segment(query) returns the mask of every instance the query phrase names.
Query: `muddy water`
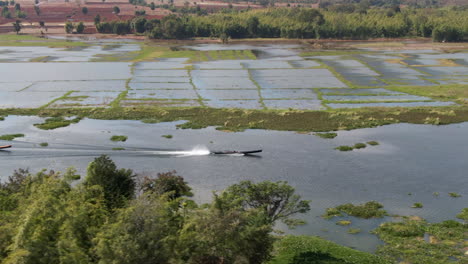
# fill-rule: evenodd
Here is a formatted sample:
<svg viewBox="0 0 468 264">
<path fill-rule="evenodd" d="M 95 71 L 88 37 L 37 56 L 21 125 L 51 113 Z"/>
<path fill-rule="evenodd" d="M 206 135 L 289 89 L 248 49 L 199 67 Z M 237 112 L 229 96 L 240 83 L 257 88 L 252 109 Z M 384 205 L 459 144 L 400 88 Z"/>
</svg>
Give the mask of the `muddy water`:
<svg viewBox="0 0 468 264">
<path fill-rule="evenodd" d="M 269 180 L 274 181 L 285 180 L 295 187 L 298 193 L 311 202 L 312 209 L 304 218 L 309 223 L 297 229 L 292 233 L 318 235 L 345 245 L 372 252 L 379 243 L 378 239 L 367 232 L 390 218 L 374 220 L 362 220 L 351 218 L 353 224 L 349 227 L 362 228 L 362 233 L 356 235 L 346 234 L 347 228 L 335 225 L 336 219 L 328 221 L 320 217 L 326 208 L 349 202 L 358 203 L 374 200 L 382 202 L 390 214 L 419 215 L 431 221 L 439 221 L 453 218 L 463 208 L 468 204 L 468 161 L 468 145 L 464 144 L 468 130 L 468 123 L 439 126 L 399 124 L 375 128 L 338 132 L 336 139 L 322 139 L 317 136 L 275 131 L 251 130 L 240 133 L 224 133 L 211 128 L 199 130 L 182 130 L 174 128 L 179 122 L 156 124 L 147 124 L 137 121 L 108 121 L 87 119 L 68 127 L 47 131 L 37 129 L 32 124 L 41 122 L 42 118 L 10 116 L 0 123 L 0 134 L 21 133 L 27 134 L 25 138 L 19 138 L 13 142 L 0 141 L 0 145 L 13 143 L 14 148 L 0 152 L 0 176 L 3 180 L 17 168 L 29 168 L 32 172 L 45 168 L 61 170 L 74 165 L 82 175 L 88 163 L 100 154 L 109 154 L 119 167 L 131 168 L 140 174 L 154 175 L 158 172 L 177 170 L 195 190 L 197 201 L 209 201 L 212 190 L 220 190 L 234 183 L 247 179 L 256 181 Z M 257 156 L 250 157 L 205 155 L 201 152 L 190 152 L 197 144 L 212 150 L 238 149 L 242 150 L 262 148 L 264 152 Z M 333 148 L 340 145 L 348 145 L 375 140 L 381 144 L 350 152 L 339 152 Z M 113 135 L 126 135 L 130 138 L 125 142 L 112 142 L 108 139 Z M 415 202 L 423 203 L 424 207 L 420 209 L 409 208 Z M 462 198 L 450 198 L 448 192 L 461 193 Z M 49 147 L 39 147 L 40 142 L 49 142 Z M 171 140 L 160 136 L 168 134 L 174 135 Z M 114 151 L 114 147 L 125 147 L 124 151 Z M 441 193 L 437 198 L 434 192 Z"/>
</svg>

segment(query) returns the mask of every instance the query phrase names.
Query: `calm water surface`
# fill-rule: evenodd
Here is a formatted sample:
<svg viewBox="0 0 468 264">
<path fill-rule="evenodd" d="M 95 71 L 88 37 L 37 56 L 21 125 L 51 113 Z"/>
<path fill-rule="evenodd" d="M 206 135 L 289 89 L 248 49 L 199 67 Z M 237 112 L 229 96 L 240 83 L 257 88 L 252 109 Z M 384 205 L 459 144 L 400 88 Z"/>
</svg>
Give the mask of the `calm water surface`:
<svg viewBox="0 0 468 264">
<path fill-rule="evenodd" d="M 439 126 L 400 124 L 349 131 L 339 131 L 336 139 L 323 139 L 316 136 L 285 132 L 257 130 L 249 130 L 239 133 L 224 133 L 211 128 L 196 130 L 181 130 L 174 127 L 181 122 L 147 124 L 137 121 L 113 121 L 85 119 L 68 127 L 47 131 L 37 129 L 32 124 L 42 122 L 42 118 L 9 116 L 4 121 L 0 121 L 0 134 L 24 133 L 26 138 L 17 138 L 11 151 L 0 151 L 0 176 L 3 180 L 17 168 L 29 168 L 32 172 L 45 168 L 61 170 L 74 165 L 81 174 L 85 173 L 87 164 L 100 154 L 108 154 L 121 167 L 130 168 L 141 174 L 154 175 L 158 172 L 175 170 L 186 179 L 195 190 L 195 199 L 202 202 L 209 201 L 213 190 L 219 190 L 242 180 L 260 181 L 265 180 L 277 181 L 282 180 L 288 181 L 302 197 L 311 201 L 312 210 L 303 217 L 309 223 L 292 231 L 292 233 L 318 235 L 341 244 L 372 252 L 380 242 L 376 237 L 367 233 L 382 222 L 393 219 L 365 220 L 350 218 L 354 223 L 349 227 L 362 228 L 362 233 L 355 235 L 346 234 L 348 228 L 335 225 L 337 219 L 325 220 L 320 217 L 326 208 L 349 202 L 360 203 L 375 200 L 381 202 L 390 214 L 419 215 L 431 221 L 440 221 L 454 218 L 456 214 L 468 205 L 468 146 L 466 139 L 468 132 L 468 123 Z M 199 155 L 180 155 L 185 151 L 189 151 L 198 145 L 214 150 L 234 149 L 243 150 L 262 148 L 265 152 L 253 157 Z M 333 148 L 340 145 L 350 145 L 375 139 L 381 144 L 350 152 L 339 152 Z M 108 140 L 113 135 L 128 135 L 128 141 L 115 143 Z M 409 208 L 415 201 L 425 204 L 423 209 Z M 461 193 L 462 198 L 450 198 L 448 192 Z M 112 147 L 125 147 L 126 151 L 113 151 Z M 43 148 L 38 145 L 42 142 L 49 142 L 49 147 Z M 165 139 L 161 135 L 172 134 L 173 139 Z M 441 196 L 435 197 L 433 192 L 439 192 Z M 0 145 L 9 143 L 1 140 Z"/>
</svg>

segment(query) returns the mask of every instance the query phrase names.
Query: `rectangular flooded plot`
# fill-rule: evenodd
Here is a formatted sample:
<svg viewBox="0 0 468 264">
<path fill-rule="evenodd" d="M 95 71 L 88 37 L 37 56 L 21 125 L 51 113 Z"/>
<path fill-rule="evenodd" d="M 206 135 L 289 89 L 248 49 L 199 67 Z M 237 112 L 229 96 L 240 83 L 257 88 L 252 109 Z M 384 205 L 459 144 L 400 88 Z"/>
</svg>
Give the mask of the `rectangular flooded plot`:
<svg viewBox="0 0 468 264">
<path fill-rule="evenodd" d="M 212 100 L 204 102 L 206 106 L 216 108 L 232 108 L 251 109 L 261 109 L 263 108 L 261 104 L 256 100 Z"/>
<path fill-rule="evenodd" d="M 468 67 L 419 67 L 416 69 L 418 69 L 431 75 L 468 75 Z"/>
<path fill-rule="evenodd" d="M 322 65 L 318 63 L 319 62 L 308 60 L 300 60 L 298 61 L 290 61 L 289 63 L 295 68 L 303 68 L 318 67 Z"/>
<path fill-rule="evenodd" d="M 138 63 L 135 65 L 135 69 L 141 70 L 140 69 L 150 70 L 155 69 L 155 70 L 160 69 L 180 69 L 190 65 L 180 61 L 176 61 L 162 60 L 163 61 L 153 62 L 142 62 Z M 189 59 L 184 59 L 187 60 Z"/>
<path fill-rule="evenodd" d="M 131 77 L 129 63 L 114 62 L 110 63 L 104 62 L 97 62 L 91 63 L 86 62 L 82 63 L 0 63 L 0 70 L 4 82 L 14 82 L 19 80 L 24 81 L 40 81 L 63 80 L 99 80 L 122 79 L 126 79 Z"/>
<path fill-rule="evenodd" d="M 385 94 L 391 95 L 402 94 L 405 94 L 397 91 L 393 91 L 382 88 L 362 89 L 353 89 L 350 88 L 346 89 L 320 89 L 320 91 L 324 94 L 340 94 L 344 95 L 363 94 L 374 94 L 378 95 Z"/>
<path fill-rule="evenodd" d="M 116 99 L 120 93 L 118 92 L 73 92 L 64 99 L 55 102 L 48 108 L 52 108 L 70 105 L 95 107 L 96 106 L 106 106 Z"/>
<path fill-rule="evenodd" d="M 258 100 L 259 98 L 258 91 L 256 90 L 199 90 L 198 92 L 203 99 L 213 100 L 222 99 L 254 99 Z"/>
<path fill-rule="evenodd" d="M 364 86 L 375 87 L 386 86 L 387 84 L 378 79 L 378 78 L 370 76 L 356 75 L 345 75 L 344 78 L 356 85 L 359 86 Z"/>
<path fill-rule="evenodd" d="M 250 73 L 246 70 L 194 70 L 190 72 L 193 77 L 243 77 L 248 78 Z"/>
<path fill-rule="evenodd" d="M 261 93 L 262 98 L 267 99 L 317 99 L 317 96 L 315 92 L 311 89 L 263 89 L 262 88 Z"/>
<path fill-rule="evenodd" d="M 356 67 L 350 68 L 352 67 L 349 67 L 345 68 L 335 68 L 336 71 L 345 76 L 354 75 L 373 76 L 379 76 L 380 74 L 366 67 Z"/>
<path fill-rule="evenodd" d="M 62 92 L 45 92 L 41 93 L 33 92 L 6 92 L 0 91 L 0 108 L 37 108 L 43 106 L 47 104 L 53 100 L 59 98 L 65 94 Z"/>
<path fill-rule="evenodd" d="M 194 85 L 198 89 L 258 89 L 255 85 L 250 79 L 246 78 L 221 77 L 196 77 L 194 76 L 192 80 Z"/>
<path fill-rule="evenodd" d="M 201 106 L 199 102 L 194 100 L 124 100 L 122 101 L 121 101 L 120 105 L 124 107 L 143 106 L 150 106 L 169 107 L 194 107 Z"/>
<path fill-rule="evenodd" d="M 115 91 L 122 91 L 126 90 L 125 83 L 127 82 L 124 80 L 101 80 L 97 81 L 64 81 L 42 82 L 37 82 L 33 84 L 33 85 L 26 89 L 26 91 L 36 92 L 53 91 Z"/>
<path fill-rule="evenodd" d="M 198 95 L 196 94 L 194 90 L 132 90 L 128 92 L 127 97 L 129 99 L 198 99 Z"/>
<path fill-rule="evenodd" d="M 221 61 L 216 61 L 202 62 L 194 64 L 193 63 L 194 68 L 198 70 L 201 69 L 229 69 L 243 69 L 243 65 L 241 64 L 246 61 L 244 60 L 225 60 Z"/>
<path fill-rule="evenodd" d="M 143 89 L 141 90 L 148 89 L 189 89 L 193 89 L 193 86 L 189 83 L 152 83 L 134 82 L 130 82 L 129 86 L 130 86 L 131 89 Z"/>
<path fill-rule="evenodd" d="M 277 77 L 300 78 L 305 77 L 322 78 L 328 78 L 332 77 L 335 78 L 333 74 L 327 69 L 266 69 L 264 70 L 251 70 L 252 75 L 255 77 Z"/>
<path fill-rule="evenodd" d="M 448 106 L 456 104 L 452 102 L 406 102 L 408 103 L 402 102 L 398 102 L 394 103 L 367 103 L 347 104 L 349 103 L 339 104 L 331 103 L 326 105 L 334 109 L 341 108 L 352 108 L 373 107 L 427 107 Z"/>
<path fill-rule="evenodd" d="M 394 79 L 390 80 L 386 79 L 390 84 L 396 85 L 409 86 L 407 85 L 422 86 L 430 86 L 435 85 L 435 84 L 429 81 L 421 79 Z M 404 75 L 403 77 L 405 77 Z"/>
<path fill-rule="evenodd" d="M 6 83 L 0 82 L 0 92 L 13 92 L 21 90 L 31 85 L 33 83 L 27 82 L 18 82 Z"/>
<path fill-rule="evenodd" d="M 325 108 L 321 105 L 321 100 L 265 100 L 263 101 L 266 107 L 272 109 L 290 109 L 288 108 L 307 110 L 321 110 Z"/>
<path fill-rule="evenodd" d="M 255 77 L 256 82 L 264 89 L 299 88 L 343 88 L 348 87 L 334 76 L 324 76 L 319 78 L 315 77 L 304 77 L 299 78 L 289 77 Z"/>
<path fill-rule="evenodd" d="M 414 95 L 392 95 L 384 96 L 380 95 L 370 96 L 348 95 L 349 96 L 343 95 L 323 95 L 323 99 L 325 100 L 334 101 L 419 101 L 432 100 L 431 98 L 418 96 Z"/>
<path fill-rule="evenodd" d="M 167 83 L 179 83 L 183 82 L 187 83 L 190 82 L 190 78 L 188 77 L 134 77 L 133 79 L 132 77 L 132 82 L 148 82 Z"/>
<path fill-rule="evenodd" d="M 134 76 L 151 77 L 188 77 L 189 75 L 187 70 L 135 70 L 134 72 Z"/>
<path fill-rule="evenodd" d="M 244 67 L 250 69 L 280 69 L 287 68 L 285 69 L 292 68 L 292 67 L 289 63 L 285 61 L 267 60 L 254 60 L 247 62 L 243 63 Z"/>
</svg>

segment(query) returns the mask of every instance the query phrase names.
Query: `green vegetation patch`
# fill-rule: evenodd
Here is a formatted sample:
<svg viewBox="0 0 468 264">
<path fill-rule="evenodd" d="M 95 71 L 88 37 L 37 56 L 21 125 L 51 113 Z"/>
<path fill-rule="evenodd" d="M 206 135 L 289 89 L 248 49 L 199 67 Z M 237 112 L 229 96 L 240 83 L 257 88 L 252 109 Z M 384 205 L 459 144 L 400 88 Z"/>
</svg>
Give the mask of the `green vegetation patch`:
<svg viewBox="0 0 468 264">
<path fill-rule="evenodd" d="M 450 197 L 457 198 L 461 197 L 461 195 L 455 192 L 450 192 L 449 195 Z"/>
<path fill-rule="evenodd" d="M 341 146 L 339 146 L 334 149 L 336 149 L 340 151 L 351 151 L 355 148 L 349 146 L 343 145 Z"/>
<path fill-rule="evenodd" d="M 23 134 L 5 134 L 0 136 L 0 140 L 12 141 L 13 140 L 16 138 L 22 137 L 26 136 Z"/>
<path fill-rule="evenodd" d="M 41 147 L 47 147 L 49 144 L 47 142 L 43 142 L 39 144 Z"/>
<path fill-rule="evenodd" d="M 328 263 L 364 264 L 377 264 L 390 263 L 382 258 L 373 254 L 362 252 L 346 247 L 338 245 L 318 237 L 308 236 L 285 236 L 277 241 L 274 246 L 274 258 L 267 264 L 305 264 Z"/>
<path fill-rule="evenodd" d="M 349 228 L 347 232 L 347 233 L 352 234 L 357 234 L 361 232 L 361 229 L 357 228 Z"/>
<path fill-rule="evenodd" d="M 375 146 L 379 145 L 379 142 L 375 141 L 369 141 L 365 143 L 369 144 L 367 145 Z"/>
<path fill-rule="evenodd" d="M 125 150 L 125 148 L 121 147 L 115 147 L 111 149 L 115 151 Z"/>
<path fill-rule="evenodd" d="M 387 215 L 386 211 L 382 209 L 383 205 L 375 201 L 370 201 L 363 204 L 356 205 L 349 203 L 345 204 L 332 208 L 327 208 L 326 213 L 321 216 L 326 219 L 330 219 L 336 216 L 343 216 L 344 213 L 348 215 L 366 219 L 373 218 L 379 218 L 383 217 Z"/>
<path fill-rule="evenodd" d="M 118 142 L 125 142 L 128 138 L 127 136 L 123 135 L 113 135 L 110 139 L 111 141 Z"/>
<path fill-rule="evenodd" d="M 357 143 L 352 147 L 355 149 L 359 149 L 366 148 L 366 144 L 362 143 Z"/>
<path fill-rule="evenodd" d="M 166 122 L 185 120 L 189 122 L 179 126 L 181 128 L 204 128 L 210 126 L 222 126 L 231 130 L 253 129 L 283 130 L 305 132 L 322 132 L 338 130 L 347 130 L 371 127 L 397 123 L 405 123 L 424 124 L 427 117 L 439 118 L 440 124 L 458 123 L 468 121 L 468 107 L 432 107 L 410 108 L 374 108 L 321 111 L 307 111 L 291 110 L 287 111 L 273 110 L 258 110 L 224 109 L 197 107 L 169 107 L 165 108 L 153 106 L 139 106 L 137 107 L 123 107 L 107 108 L 103 107 L 93 108 L 70 108 L 50 109 L 46 108 L 32 109 L 0 109 L 0 116 L 13 115 L 65 116 L 76 116 L 107 120 L 148 120 Z"/>
<path fill-rule="evenodd" d="M 70 124 L 77 123 L 81 120 L 81 117 L 77 117 L 72 119 L 65 119 L 64 117 L 58 116 L 60 117 L 55 117 L 47 118 L 44 123 L 36 124 L 33 125 L 37 127 L 37 128 L 45 130 L 50 130 L 62 127 L 66 127 L 70 125 Z"/>
<path fill-rule="evenodd" d="M 331 133 L 315 133 L 314 135 L 318 136 L 322 138 L 328 139 L 332 139 L 336 137 L 337 135 L 337 133 L 333 133 L 333 132 Z"/>
<path fill-rule="evenodd" d="M 424 220 L 411 217 L 406 217 L 402 222 L 389 222 L 383 224 L 372 232 L 380 236 L 378 237 L 386 243 L 378 249 L 377 253 L 390 260 L 395 263 L 409 263 L 416 264 L 439 263 L 467 263 L 468 257 L 465 253 L 466 249 L 466 235 L 468 231 L 468 225 L 452 220 L 445 221 L 440 223 L 429 223 Z"/>
<path fill-rule="evenodd" d="M 340 221 L 336 222 L 336 224 L 342 226 L 346 226 L 351 225 L 352 222 L 348 220 L 338 220 Z"/>
<path fill-rule="evenodd" d="M 418 202 L 415 203 L 410 207 L 415 208 L 423 208 L 423 204 Z"/>
<path fill-rule="evenodd" d="M 5 117 L 1 116 L 0 117 L 0 121 L 4 121 Z"/>
<path fill-rule="evenodd" d="M 169 139 L 173 138 L 173 136 L 169 134 L 170 135 L 162 135 L 162 137 Z"/>
</svg>

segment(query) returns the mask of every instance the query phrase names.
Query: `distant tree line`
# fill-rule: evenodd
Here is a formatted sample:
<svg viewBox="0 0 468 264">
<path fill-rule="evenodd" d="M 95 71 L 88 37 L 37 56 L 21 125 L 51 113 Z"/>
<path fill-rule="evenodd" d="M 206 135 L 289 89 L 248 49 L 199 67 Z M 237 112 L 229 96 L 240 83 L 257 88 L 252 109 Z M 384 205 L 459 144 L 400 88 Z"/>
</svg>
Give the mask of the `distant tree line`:
<svg viewBox="0 0 468 264">
<path fill-rule="evenodd" d="M 436 9 L 402 9 L 396 8 L 376 9 L 372 8 L 362 12 L 349 12 L 322 10 L 307 8 L 271 8 L 263 10 L 252 10 L 238 11 L 233 9 L 227 12 L 205 15 L 169 15 L 160 20 L 156 19 L 149 20 L 141 16 L 129 21 L 100 22 L 96 24 L 97 31 L 101 33 L 127 34 L 131 33 L 146 34 L 149 38 L 162 39 L 180 39 L 196 37 L 208 37 L 249 38 L 259 37 L 266 38 L 323 38 L 346 39 L 388 38 L 411 37 L 431 37 L 436 41 L 462 41 L 468 39 L 468 10 L 456 10 L 448 8 Z"/>
<path fill-rule="evenodd" d="M 128 169 L 118 169 L 112 160 L 102 155 L 89 164 L 85 179 L 79 183 L 72 183 L 81 177 L 73 170 L 62 173 L 43 171 L 34 175 L 24 170 L 18 170 L 7 180 L 0 184 L 0 263 L 34 263 L 39 264 L 62 263 L 98 263 L 103 264 L 148 263 L 227 264 L 244 263 L 257 264 L 264 263 L 271 257 L 274 238 L 272 234 L 274 225 L 280 221 L 292 227 L 302 223 L 298 220 L 291 218 L 295 214 L 308 212 L 310 202 L 302 200 L 286 182 L 258 182 L 243 181 L 213 195 L 213 201 L 207 204 L 200 205 L 191 199 L 192 194 L 190 186 L 175 172 L 160 173 L 157 177 L 139 177 Z"/>
</svg>

